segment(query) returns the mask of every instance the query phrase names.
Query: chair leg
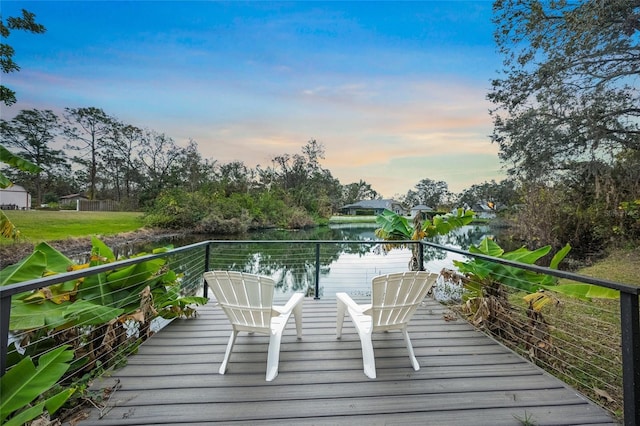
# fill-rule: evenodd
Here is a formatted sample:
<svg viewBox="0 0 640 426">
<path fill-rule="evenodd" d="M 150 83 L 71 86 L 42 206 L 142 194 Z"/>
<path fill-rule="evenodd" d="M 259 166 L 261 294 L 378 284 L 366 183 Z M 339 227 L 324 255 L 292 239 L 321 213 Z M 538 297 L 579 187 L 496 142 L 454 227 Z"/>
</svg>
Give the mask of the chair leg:
<svg viewBox="0 0 640 426">
<path fill-rule="evenodd" d="M 346 305 L 341 299 L 337 299 L 337 305 L 336 328 L 336 333 L 338 340 L 339 338 L 340 340 L 342 331 L 344 319 L 346 312 Z"/>
<path fill-rule="evenodd" d="M 416 372 L 417 371 L 421 368 L 415 356 L 411 341 L 410 340 L 407 328 L 406 327 L 402 329 L 402 331 L 409 354 L 409 356 L 412 366 Z"/>
<path fill-rule="evenodd" d="M 364 372 L 366 376 L 372 379 L 376 379 L 376 370 L 375 359 L 372 341 L 372 337 L 371 333 L 359 333 L 361 342 L 363 359 L 363 364 Z"/>
<path fill-rule="evenodd" d="M 224 358 L 222 363 L 219 369 L 219 374 L 225 374 L 232 349 L 234 345 L 238 332 L 234 329 L 232 332 L 228 342 Z"/>
<path fill-rule="evenodd" d="M 267 364 L 266 381 L 273 381 L 278 374 L 279 357 L 280 353 L 280 348 L 282 333 L 274 332 L 276 333 L 271 332 L 268 350 Z"/>
<path fill-rule="evenodd" d="M 302 339 L 302 316 L 303 304 L 299 302 L 293 310 L 294 320 L 295 318 L 296 329 L 297 339 Z"/>
</svg>

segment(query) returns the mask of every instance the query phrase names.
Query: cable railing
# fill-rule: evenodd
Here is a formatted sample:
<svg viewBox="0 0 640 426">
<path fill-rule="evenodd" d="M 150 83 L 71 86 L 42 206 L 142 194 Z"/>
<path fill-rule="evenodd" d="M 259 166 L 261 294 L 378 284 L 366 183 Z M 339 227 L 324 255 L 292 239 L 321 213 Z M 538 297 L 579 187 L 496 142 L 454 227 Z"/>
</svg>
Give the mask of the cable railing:
<svg viewBox="0 0 640 426">
<path fill-rule="evenodd" d="M 406 241 L 225 241 L 203 241 L 175 249 L 46 276 L 0 287 L 0 371 L 3 375 L 28 355 L 35 360 L 64 346 L 74 350 L 70 369 L 57 382 L 63 387 L 84 375 L 95 374 L 126 362 L 126 356 L 174 316 L 192 316 L 192 296 L 208 297 L 208 290 L 202 279 L 203 271 L 217 269 L 242 271 L 270 276 L 276 283 L 276 293 L 284 299 L 292 292 L 302 292 L 313 298 L 331 298 L 340 290 L 359 297 L 369 295 L 371 279 L 377 275 L 408 270 L 410 257 L 417 255 L 422 266 L 430 259 L 444 258 L 447 253 L 455 253 L 465 259 L 479 259 L 559 278 L 560 284 L 583 283 L 620 292 L 616 300 L 577 298 L 550 291 L 545 292 L 550 302 L 537 312 L 526 299 L 528 293 L 521 289 L 501 285 L 484 293 L 497 297 L 499 314 L 483 318 L 469 309 L 470 303 L 463 276 L 450 271 L 441 273 L 438 286 L 447 286 L 457 293 L 443 301 L 461 316 L 502 341 L 505 345 L 563 380 L 606 408 L 627 424 L 640 424 L 640 326 L 638 302 L 639 287 L 491 257 L 428 242 Z"/>
</svg>

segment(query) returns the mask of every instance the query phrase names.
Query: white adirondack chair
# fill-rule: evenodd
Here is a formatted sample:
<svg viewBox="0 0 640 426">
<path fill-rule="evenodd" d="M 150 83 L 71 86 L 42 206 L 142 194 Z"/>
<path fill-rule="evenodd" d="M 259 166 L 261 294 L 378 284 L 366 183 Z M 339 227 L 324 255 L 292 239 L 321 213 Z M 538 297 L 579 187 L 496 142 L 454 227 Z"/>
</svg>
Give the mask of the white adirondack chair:
<svg viewBox="0 0 640 426">
<path fill-rule="evenodd" d="M 388 274 L 374 277 L 372 281 L 372 304 L 357 305 L 347 293 L 337 293 L 337 338 L 341 339 L 344 317 L 347 312 L 351 318 L 360 337 L 363 356 L 364 373 L 370 378 L 376 378 L 376 370 L 374 353 L 372 341 L 372 333 L 381 331 L 400 330 L 403 334 L 413 368 L 417 371 L 420 367 L 414 353 L 407 329 L 408 324 L 417 308 L 437 279 L 437 274 L 421 271 Z"/>
<path fill-rule="evenodd" d="M 304 297 L 303 293 L 295 293 L 284 306 L 273 306 L 273 299 L 275 284 L 273 280 L 267 277 L 245 273 L 228 271 L 210 271 L 204 273 L 204 277 L 218 302 L 230 321 L 233 329 L 228 343 L 222 364 L 219 369 L 219 374 L 225 374 L 230 356 L 237 336 L 240 331 L 270 335 L 267 360 L 266 381 L 271 381 L 277 376 L 282 335 L 289 317 L 293 312 L 296 323 L 297 338 L 301 340 L 302 332 L 302 302 Z"/>
</svg>

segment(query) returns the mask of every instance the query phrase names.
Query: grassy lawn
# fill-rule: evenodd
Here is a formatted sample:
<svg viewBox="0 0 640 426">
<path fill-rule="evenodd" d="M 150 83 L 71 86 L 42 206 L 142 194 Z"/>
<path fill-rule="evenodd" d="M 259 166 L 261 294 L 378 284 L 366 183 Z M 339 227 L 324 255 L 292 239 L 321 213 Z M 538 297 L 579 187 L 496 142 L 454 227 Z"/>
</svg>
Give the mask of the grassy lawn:
<svg viewBox="0 0 640 426">
<path fill-rule="evenodd" d="M 42 241 L 52 241 L 75 237 L 85 237 L 95 235 L 110 235 L 137 230 L 142 227 L 142 213 L 136 212 L 89 212 L 67 211 L 43 211 L 39 210 L 21 211 L 10 211 L 3 211 L 9 219 L 21 232 L 22 241 L 34 243 Z M 12 241 L 0 238 L 0 245 L 12 244 Z"/>
<path fill-rule="evenodd" d="M 366 216 L 344 215 L 337 215 L 330 218 L 329 223 L 333 223 L 337 224 L 344 223 L 376 223 L 376 216 Z"/>
<path fill-rule="evenodd" d="M 585 267 L 577 271 L 582 275 L 594 277 L 630 284 L 640 285 L 640 274 L 638 274 L 637 267 L 640 263 L 640 247 L 633 249 L 615 249 L 610 252 L 607 257 L 598 261 L 591 266 Z"/>
</svg>

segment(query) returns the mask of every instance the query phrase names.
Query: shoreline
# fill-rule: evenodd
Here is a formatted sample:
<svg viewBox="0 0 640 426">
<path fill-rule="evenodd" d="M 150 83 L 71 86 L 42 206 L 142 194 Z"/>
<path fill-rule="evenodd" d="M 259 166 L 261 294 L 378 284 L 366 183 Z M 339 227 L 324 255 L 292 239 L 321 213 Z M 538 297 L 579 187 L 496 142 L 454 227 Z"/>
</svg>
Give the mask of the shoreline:
<svg viewBox="0 0 640 426">
<path fill-rule="evenodd" d="M 96 236 L 114 251 L 117 247 L 133 243 L 146 242 L 151 242 L 163 239 L 177 237 L 189 234 L 185 231 L 171 231 L 159 229 L 149 229 L 143 228 L 138 230 L 107 236 Z M 10 244 L 0 245 L 0 270 L 19 262 L 28 256 L 32 253 L 37 243 L 27 242 L 17 242 Z M 90 253 L 91 249 L 91 240 L 92 236 L 84 237 L 71 237 L 63 240 L 47 241 L 45 242 L 66 256 L 71 257 Z"/>
</svg>

